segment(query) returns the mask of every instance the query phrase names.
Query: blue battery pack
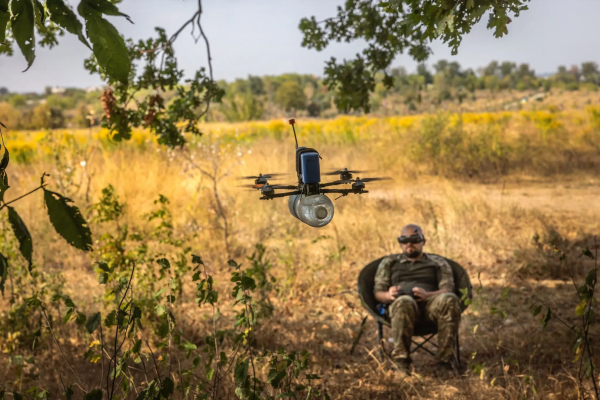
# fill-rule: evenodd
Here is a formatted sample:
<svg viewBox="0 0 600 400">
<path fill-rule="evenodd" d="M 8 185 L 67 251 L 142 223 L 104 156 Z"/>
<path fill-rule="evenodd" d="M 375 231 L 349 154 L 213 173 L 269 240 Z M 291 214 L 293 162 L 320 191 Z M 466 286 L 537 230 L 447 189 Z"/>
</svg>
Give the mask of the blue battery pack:
<svg viewBox="0 0 600 400">
<path fill-rule="evenodd" d="M 315 152 L 308 152 L 300 155 L 301 161 L 301 170 L 303 182 L 306 184 L 312 184 L 320 182 L 320 171 L 319 154 Z"/>
</svg>

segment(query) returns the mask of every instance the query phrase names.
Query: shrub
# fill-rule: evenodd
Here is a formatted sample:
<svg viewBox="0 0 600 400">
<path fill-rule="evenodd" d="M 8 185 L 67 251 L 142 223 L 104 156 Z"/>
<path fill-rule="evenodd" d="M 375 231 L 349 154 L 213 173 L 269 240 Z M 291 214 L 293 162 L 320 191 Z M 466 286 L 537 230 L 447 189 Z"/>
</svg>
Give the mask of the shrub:
<svg viewBox="0 0 600 400">
<path fill-rule="evenodd" d="M 275 102 L 287 111 L 293 110 L 304 110 L 306 107 L 306 96 L 304 92 L 298 83 L 294 81 L 286 81 L 278 88 L 275 97 Z"/>
</svg>

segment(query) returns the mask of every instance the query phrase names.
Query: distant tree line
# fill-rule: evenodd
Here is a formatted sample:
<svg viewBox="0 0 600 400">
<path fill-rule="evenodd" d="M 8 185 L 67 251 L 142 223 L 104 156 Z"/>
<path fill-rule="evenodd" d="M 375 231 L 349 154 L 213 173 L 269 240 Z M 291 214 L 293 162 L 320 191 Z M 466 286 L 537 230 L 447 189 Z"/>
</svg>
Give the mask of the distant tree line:
<svg viewBox="0 0 600 400">
<path fill-rule="evenodd" d="M 385 84 L 385 74 L 380 75 L 375 92 L 371 95 L 372 113 L 376 114 L 385 99 L 393 98 L 407 105 L 409 111 L 416 111 L 425 98 L 434 105 L 449 102 L 461 103 L 475 99 L 478 91 L 487 91 L 493 94 L 503 91 L 559 90 L 572 91 L 580 90 L 597 91 L 600 84 L 600 69 L 596 62 L 587 62 L 570 67 L 560 66 L 554 74 L 546 77 L 536 76 L 535 71 L 526 63 L 503 62 L 493 61 L 486 66 L 476 70 L 462 68 L 458 62 L 440 60 L 430 67 L 420 63 L 413 73 L 408 73 L 404 67 L 393 68 L 387 73 L 395 82 L 392 88 Z M 218 83 L 226 92 L 221 103 L 212 104 L 205 121 L 246 121 L 292 115 L 327 118 L 340 114 L 333 101 L 333 96 L 322 79 L 313 75 L 285 74 L 277 76 L 250 76 L 230 82 L 222 81 Z M 59 89 L 47 87 L 44 93 L 11 93 L 5 88 L 0 88 L 0 120 L 12 129 L 53 129 L 69 127 L 84 128 L 97 125 L 101 122 L 103 110 L 101 99 L 102 89 L 86 90 L 74 88 Z M 168 102 L 172 99 L 167 96 L 164 100 Z M 139 93 L 144 97 L 148 93 Z"/>
</svg>

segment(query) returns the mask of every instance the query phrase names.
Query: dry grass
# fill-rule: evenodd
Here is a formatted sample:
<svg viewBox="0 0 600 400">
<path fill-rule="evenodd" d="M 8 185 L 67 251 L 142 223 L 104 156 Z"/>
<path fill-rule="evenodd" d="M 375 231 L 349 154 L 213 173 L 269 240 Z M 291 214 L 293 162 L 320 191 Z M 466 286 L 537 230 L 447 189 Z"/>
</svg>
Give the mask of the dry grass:
<svg viewBox="0 0 600 400">
<path fill-rule="evenodd" d="M 209 126 L 205 138 L 186 149 L 171 152 L 140 139 L 136 144 L 113 145 L 101 140 L 74 140 L 59 151 L 59 163 L 49 155 L 27 157 L 28 163 L 11 163 L 9 200 L 33 186 L 43 171 L 51 173 L 51 185 L 73 197 L 87 215 L 87 176 L 91 176 L 88 202 L 96 202 L 102 189 L 111 183 L 128 207 L 124 223 L 142 229 L 149 226 L 141 217 L 155 207 L 153 203 L 160 193 L 169 198 L 177 235 L 203 256 L 224 299 L 229 291 L 227 258 L 243 261 L 257 242 L 266 245 L 278 286 L 270 295 L 276 309 L 274 316 L 262 321 L 257 336 L 257 347 L 271 349 L 310 350 L 314 368 L 331 398 L 364 399 L 482 399 L 519 398 L 560 399 L 577 398 L 570 332 L 554 319 L 544 332 L 528 308 L 537 295 L 553 307 L 560 318 L 573 322 L 577 299 L 563 266 L 557 262 L 550 241 L 568 252 L 579 274 L 587 269 L 576 257 L 600 230 L 600 183 L 596 172 L 582 164 L 561 174 L 547 166 L 553 164 L 568 165 L 564 153 L 537 154 L 533 162 L 511 160 L 509 171 L 477 175 L 477 180 L 443 178 L 460 176 L 457 170 L 439 165 L 427 156 L 408 155 L 410 146 L 424 133 L 419 117 L 409 124 L 406 120 L 344 120 L 321 125 L 321 134 L 318 122 L 301 126 L 300 144 L 318 148 L 323 157 L 323 167 L 345 167 L 372 170 L 368 175 L 394 176 L 393 181 L 369 185 L 370 194 L 337 199 L 334 222 L 318 231 L 290 217 L 285 200 L 259 201 L 257 193 L 239 190 L 236 176 L 272 172 L 293 172 L 293 142 L 283 123 Z M 364 335 L 352 356 L 348 353 L 365 314 L 355 292 L 357 274 L 369 261 L 399 250 L 395 239 L 401 227 L 409 222 L 422 225 L 428 238 L 427 250 L 453 258 L 466 267 L 477 288 L 479 274 L 483 288 L 463 317 L 461 328 L 461 351 L 468 370 L 460 377 L 439 377 L 428 354 L 415 357 L 416 375 L 403 382 L 389 365 L 378 362 L 375 323 L 369 318 Z M 37 269 L 47 272 L 60 272 L 66 282 L 65 291 L 89 313 L 103 306 L 92 264 L 96 255 L 85 256 L 64 244 L 52 231 L 39 197 L 31 196 L 16 205 L 34 239 Z M 33 351 L 8 340 L 11 327 L 2 326 L 0 374 L 5 382 L 21 384 L 15 374 L 14 355 L 36 355 L 38 379 L 23 379 L 23 385 L 34 382 L 58 394 L 62 391 L 58 370 L 62 370 L 62 378 L 74 381 L 50 339 Z M 70 360 L 90 387 L 98 379 L 99 365 L 83 361 L 80 355 L 93 339 L 68 327 L 59 328 Z M 206 315 L 190 301 L 178 306 L 177 317 L 190 341 L 200 344 L 210 329 Z M 536 116 L 514 116 L 496 133 L 507 143 L 519 143 L 520 138 L 541 138 Z M 567 122 L 568 114 L 556 119 L 570 135 L 560 141 L 587 154 L 594 147 L 582 139 L 594 132 L 593 121 Z M 228 174 L 218 186 L 230 232 L 226 244 L 221 219 L 216 209 L 212 183 L 197 167 Z M 36 155 L 52 153 L 41 146 L 33 149 Z M 96 239 L 106 227 L 92 225 Z M 466 123 L 473 127 L 480 123 L 474 114 Z M 231 316 L 225 304 L 223 326 Z M 492 312 L 492 306 L 505 312 L 505 316 Z M 465 135 L 481 132 L 467 127 Z M 233 393 L 225 391 L 222 398 L 233 398 Z M 501 115 L 479 117 L 500 120 Z M 571 117 L 592 118 L 584 113 Z M 9 308 L 6 298 L 0 310 Z"/>
</svg>

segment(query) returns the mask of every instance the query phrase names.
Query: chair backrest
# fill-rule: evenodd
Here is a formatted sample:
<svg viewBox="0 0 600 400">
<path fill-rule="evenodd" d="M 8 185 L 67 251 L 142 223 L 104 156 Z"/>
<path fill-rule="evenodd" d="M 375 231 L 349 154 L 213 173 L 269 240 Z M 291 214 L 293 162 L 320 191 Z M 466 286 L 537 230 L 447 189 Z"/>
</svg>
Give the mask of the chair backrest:
<svg viewBox="0 0 600 400">
<path fill-rule="evenodd" d="M 367 311 L 379 322 L 389 326 L 390 323 L 387 317 L 379 315 L 377 311 L 377 306 L 380 302 L 375 298 L 374 291 L 374 278 L 379 265 L 384 257 L 373 261 L 363 268 L 359 275 L 358 282 L 358 289 L 360 300 Z M 466 288 L 466 293 L 469 300 L 472 299 L 472 285 L 466 271 L 461 265 L 454 261 L 446 258 L 452 268 L 454 277 L 455 287 L 455 294 L 462 300 L 463 294 Z M 465 302 L 461 300 L 461 311 L 464 311 L 468 306 Z"/>
</svg>

